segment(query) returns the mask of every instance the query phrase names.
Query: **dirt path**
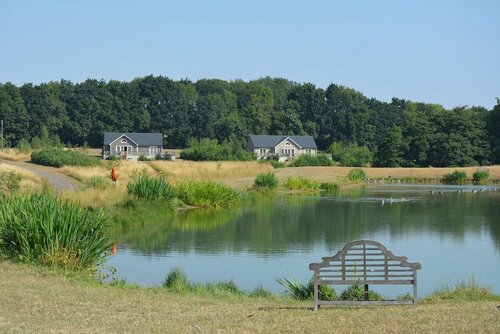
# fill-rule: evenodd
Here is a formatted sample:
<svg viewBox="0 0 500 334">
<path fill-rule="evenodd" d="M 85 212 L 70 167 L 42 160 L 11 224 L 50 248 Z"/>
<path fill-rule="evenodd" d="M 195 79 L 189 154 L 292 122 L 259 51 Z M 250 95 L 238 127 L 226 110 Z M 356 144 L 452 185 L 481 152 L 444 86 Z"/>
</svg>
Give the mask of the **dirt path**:
<svg viewBox="0 0 500 334">
<path fill-rule="evenodd" d="M 14 161 L 0 160 L 0 162 L 22 168 L 32 172 L 38 175 L 43 179 L 53 185 L 55 191 L 58 192 L 71 191 L 69 192 L 75 191 L 79 183 L 78 181 L 65 175 L 60 173 L 57 168 L 36 165 L 31 163 L 18 161 Z"/>
</svg>

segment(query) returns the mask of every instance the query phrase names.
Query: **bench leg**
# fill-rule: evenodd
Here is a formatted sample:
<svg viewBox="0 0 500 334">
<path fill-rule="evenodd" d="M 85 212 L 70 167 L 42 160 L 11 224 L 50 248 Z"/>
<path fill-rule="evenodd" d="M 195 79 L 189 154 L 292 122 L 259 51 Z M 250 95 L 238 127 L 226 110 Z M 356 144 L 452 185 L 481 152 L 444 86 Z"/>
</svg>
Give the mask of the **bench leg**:
<svg viewBox="0 0 500 334">
<path fill-rule="evenodd" d="M 367 301 L 369 300 L 369 286 L 370 285 L 366 284 L 364 286 L 364 300 Z"/>
</svg>

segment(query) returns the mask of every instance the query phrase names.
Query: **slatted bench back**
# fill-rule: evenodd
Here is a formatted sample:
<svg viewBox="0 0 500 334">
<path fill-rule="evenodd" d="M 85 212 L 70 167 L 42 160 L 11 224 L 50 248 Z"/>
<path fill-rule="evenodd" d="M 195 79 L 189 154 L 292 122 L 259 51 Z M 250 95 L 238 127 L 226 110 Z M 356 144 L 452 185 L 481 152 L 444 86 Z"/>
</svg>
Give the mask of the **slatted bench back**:
<svg viewBox="0 0 500 334">
<path fill-rule="evenodd" d="M 415 279 L 416 270 L 421 268 L 420 263 L 407 263 L 407 257 L 400 256 L 396 256 L 383 245 L 377 241 L 367 240 L 359 240 L 348 243 L 334 257 L 322 257 L 323 262 L 310 264 L 309 268 L 315 271 L 318 280 L 324 285 L 334 285 L 343 284 L 347 285 L 362 284 L 413 284 Z"/>
</svg>

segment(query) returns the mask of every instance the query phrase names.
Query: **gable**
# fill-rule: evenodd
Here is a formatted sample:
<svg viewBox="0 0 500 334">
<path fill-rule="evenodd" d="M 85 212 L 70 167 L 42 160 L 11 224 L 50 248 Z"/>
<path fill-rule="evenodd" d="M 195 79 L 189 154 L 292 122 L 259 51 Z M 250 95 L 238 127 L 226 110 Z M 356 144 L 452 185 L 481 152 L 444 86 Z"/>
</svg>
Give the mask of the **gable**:
<svg viewBox="0 0 500 334">
<path fill-rule="evenodd" d="M 250 135 L 249 140 L 252 144 L 254 148 L 273 148 L 288 138 L 289 139 L 294 142 L 296 146 L 305 149 L 317 149 L 317 146 L 312 136 L 292 136 L 270 135 Z"/>
<path fill-rule="evenodd" d="M 163 147 L 163 137 L 161 133 L 115 133 L 106 132 L 104 135 L 104 145 L 110 145 L 118 140 L 123 137 L 127 138 L 138 146 L 158 146 Z"/>
</svg>

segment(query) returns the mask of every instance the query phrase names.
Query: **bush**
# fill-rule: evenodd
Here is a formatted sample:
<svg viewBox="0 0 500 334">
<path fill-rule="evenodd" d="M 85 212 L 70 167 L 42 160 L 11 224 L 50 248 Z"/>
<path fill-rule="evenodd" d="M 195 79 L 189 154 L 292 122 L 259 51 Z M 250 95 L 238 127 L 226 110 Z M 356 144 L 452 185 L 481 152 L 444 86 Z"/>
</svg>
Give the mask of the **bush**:
<svg viewBox="0 0 500 334">
<path fill-rule="evenodd" d="M 477 170 L 477 171 L 473 173 L 473 182 L 478 184 L 482 184 L 487 182 L 489 178 L 489 172 L 486 170 Z"/>
<path fill-rule="evenodd" d="M 444 175 L 442 181 L 443 183 L 458 184 L 465 184 L 467 180 L 467 176 L 465 172 L 456 170 L 452 173 L 449 173 Z"/>
<path fill-rule="evenodd" d="M 314 299 L 314 283 L 311 279 L 308 284 L 304 284 L 299 282 L 295 280 L 291 280 L 284 278 L 277 278 L 276 282 L 286 288 L 288 293 L 295 299 L 300 300 Z M 335 290 L 328 286 L 321 285 L 319 288 L 320 299 L 329 301 L 338 299 L 337 298 Z"/>
<path fill-rule="evenodd" d="M 284 185 L 287 189 L 292 190 L 317 190 L 321 187 L 320 186 L 319 182 L 307 179 L 307 178 L 299 176 L 295 177 L 293 177 L 289 176 L 285 181 Z"/>
<path fill-rule="evenodd" d="M 306 166 L 331 166 L 334 164 L 333 163 L 327 155 L 321 154 L 315 155 L 315 156 L 307 154 L 303 154 L 298 157 L 292 162 L 291 166 L 295 167 Z"/>
<path fill-rule="evenodd" d="M 23 153 L 27 153 L 31 151 L 31 149 L 32 149 L 30 144 L 26 139 L 22 138 L 22 140 L 21 138 L 17 144 L 17 147 L 19 151 Z"/>
<path fill-rule="evenodd" d="M 238 142 L 232 141 L 219 144 L 217 140 L 213 139 L 201 139 L 203 140 L 190 139 L 188 143 L 188 148 L 183 150 L 180 155 L 181 158 L 186 160 L 203 161 L 226 161 L 230 160 L 243 161 L 247 161 L 252 159 L 252 155 L 244 150 Z"/>
<path fill-rule="evenodd" d="M 93 166 L 98 164 L 99 162 L 96 158 L 88 156 L 82 153 L 63 149 L 59 148 L 45 148 L 41 150 L 33 152 L 31 155 L 31 161 L 38 164 L 49 166 L 57 167 L 61 167 L 65 165 L 70 166 Z"/>
<path fill-rule="evenodd" d="M 132 194 L 140 198 L 147 199 L 152 199 L 171 200 L 175 195 L 175 190 L 165 179 L 161 178 L 153 178 L 149 176 L 145 170 L 141 172 L 134 172 L 131 176 L 131 181 L 127 185 L 127 193 Z"/>
<path fill-rule="evenodd" d="M 106 251 L 111 247 L 111 242 L 104 230 L 105 216 L 101 210 L 85 210 L 75 204 L 68 202 L 63 202 L 54 197 L 44 194 L 35 194 L 30 196 L 12 197 L 3 200 L 0 205 L 0 250 L 13 259 L 76 271 L 94 270 L 105 261 L 107 255 Z"/>
<path fill-rule="evenodd" d="M 207 208 L 224 207 L 230 206 L 241 200 L 240 195 L 232 189 L 226 186 L 209 181 L 188 181 L 179 185 L 177 189 L 177 195 L 185 204 Z"/>
<path fill-rule="evenodd" d="M 255 187 L 265 187 L 271 189 L 273 189 L 277 187 L 279 183 L 278 179 L 276 177 L 273 173 L 261 173 L 260 175 L 259 173 L 255 179 L 254 184 Z"/>
<path fill-rule="evenodd" d="M 339 191 L 340 189 L 338 185 L 334 183 L 331 183 L 327 182 L 325 183 L 321 183 L 320 185 L 320 189 L 324 190 L 329 193 L 335 193 Z"/>
<path fill-rule="evenodd" d="M 347 176 L 347 179 L 350 181 L 356 182 L 357 181 L 362 181 L 366 179 L 366 175 L 364 171 L 361 169 L 358 168 L 350 170 Z"/>
<path fill-rule="evenodd" d="M 341 293 L 340 298 L 342 300 L 355 300 L 359 301 L 364 300 L 364 287 L 360 285 L 354 285 L 347 288 Z M 377 301 L 382 300 L 382 297 L 377 293 L 371 290 L 370 290 L 368 294 L 368 297 L 370 301 Z"/>
<path fill-rule="evenodd" d="M 275 169 L 282 168 L 286 167 L 286 163 L 273 160 L 271 160 L 270 163 Z"/>
<path fill-rule="evenodd" d="M 14 172 L 0 172 L 0 194 L 7 195 L 11 195 L 16 193 L 20 190 L 21 186 L 21 176 Z"/>
<path fill-rule="evenodd" d="M 339 142 L 335 142 L 329 147 L 328 151 L 332 154 L 332 160 L 339 161 L 342 166 L 365 167 L 371 165 L 373 161 L 373 154 L 368 147 L 364 146 L 359 146 L 356 144 L 347 144 Z"/>
<path fill-rule="evenodd" d="M 138 161 L 153 161 L 156 159 L 152 158 L 149 158 L 143 155 L 141 155 L 138 157 Z"/>
<path fill-rule="evenodd" d="M 175 290 L 176 291 L 183 291 L 188 289 L 189 285 L 189 283 L 186 275 L 181 269 L 176 267 L 176 268 L 172 269 L 165 280 L 163 284 L 163 287 Z"/>
</svg>

